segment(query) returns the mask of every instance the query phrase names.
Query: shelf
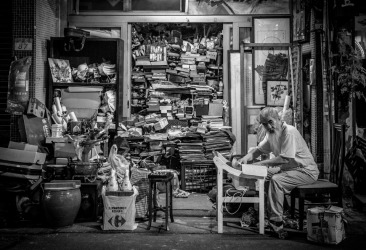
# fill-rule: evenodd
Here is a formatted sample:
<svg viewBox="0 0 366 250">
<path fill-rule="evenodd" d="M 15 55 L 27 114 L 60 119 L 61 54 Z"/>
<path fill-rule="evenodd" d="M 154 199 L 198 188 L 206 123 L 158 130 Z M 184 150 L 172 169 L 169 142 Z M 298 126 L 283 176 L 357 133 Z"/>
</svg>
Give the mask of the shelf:
<svg viewBox="0 0 366 250">
<path fill-rule="evenodd" d="M 116 86 L 116 83 L 93 83 L 77 82 L 72 82 L 68 83 L 53 83 L 53 87 L 64 87 L 81 86 L 90 86 L 88 87 L 97 86 Z"/>
<path fill-rule="evenodd" d="M 148 106 L 148 105 L 134 104 L 129 105 L 134 108 L 147 108 Z"/>
<path fill-rule="evenodd" d="M 244 46 L 251 47 L 288 47 L 292 45 L 289 43 L 243 43 Z"/>
<path fill-rule="evenodd" d="M 67 60 L 69 61 L 70 67 L 78 67 L 78 65 L 85 63 L 88 65 L 95 63 L 100 64 L 104 61 L 109 61 L 115 64 L 115 68 L 116 72 L 115 81 L 111 82 L 106 78 L 94 78 L 102 82 L 82 82 L 73 80 L 73 82 L 54 82 L 50 73 L 50 69 L 48 64 L 49 78 L 47 92 L 47 105 L 49 109 L 53 104 L 53 97 L 55 88 L 67 89 L 68 87 L 87 88 L 94 88 L 103 89 L 103 92 L 111 89 L 115 90 L 115 103 L 114 122 L 116 125 L 123 121 L 124 95 L 122 85 L 123 87 L 123 77 L 124 41 L 118 38 L 88 38 L 82 50 L 78 51 L 65 51 L 64 48 L 65 42 L 64 37 L 51 37 L 47 42 L 47 58 L 57 58 Z"/>
</svg>

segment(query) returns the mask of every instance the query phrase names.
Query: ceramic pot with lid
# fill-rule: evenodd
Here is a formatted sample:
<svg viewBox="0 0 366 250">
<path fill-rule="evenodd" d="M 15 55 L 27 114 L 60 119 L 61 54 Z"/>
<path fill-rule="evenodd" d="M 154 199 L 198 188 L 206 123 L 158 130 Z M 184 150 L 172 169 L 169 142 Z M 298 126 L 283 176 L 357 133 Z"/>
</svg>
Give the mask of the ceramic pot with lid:
<svg viewBox="0 0 366 250">
<path fill-rule="evenodd" d="M 47 183 L 44 184 L 44 192 L 42 198 L 42 206 L 45 213 L 46 221 L 49 226 L 54 228 L 59 227 L 71 226 L 74 222 L 79 210 L 81 202 L 80 181 L 75 181 L 72 180 L 68 181 L 62 181 Z"/>
</svg>

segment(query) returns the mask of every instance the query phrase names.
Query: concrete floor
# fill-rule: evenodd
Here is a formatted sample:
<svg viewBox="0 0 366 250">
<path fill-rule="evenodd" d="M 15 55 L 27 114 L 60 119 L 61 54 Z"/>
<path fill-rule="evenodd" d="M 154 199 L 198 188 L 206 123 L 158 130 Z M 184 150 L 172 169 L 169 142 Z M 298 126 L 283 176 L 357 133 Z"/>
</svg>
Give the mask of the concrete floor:
<svg viewBox="0 0 366 250">
<path fill-rule="evenodd" d="M 174 199 L 174 223 L 169 223 L 169 231 L 161 230 L 160 226 L 164 225 L 163 213 L 158 213 L 158 217 L 150 230 L 146 230 L 147 222 L 139 222 L 136 231 L 103 231 L 99 222 L 76 223 L 69 227 L 54 229 L 38 226 L 27 226 L 12 228 L 0 228 L 0 249 L 79 249 L 196 249 L 246 249 L 250 248 L 257 249 L 322 249 L 332 248 L 337 249 L 365 249 L 366 243 L 366 215 L 345 207 L 346 218 L 348 222 L 346 227 L 347 239 L 335 246 L 323 245 L 311 242 L 306 239 L 306 231 L 289 230 L 289 240 L 280 240 L 271 236 L 268 231 L 263 235 L 259 235 L 256 228 L 240 228 L 239 218 L 232 218 L 224 227 L 224 234 L 217 234 L 217 224 L 214 210 L 206 195 L 198 194 L 192 194 L 187 198 Z"/>
</svg>

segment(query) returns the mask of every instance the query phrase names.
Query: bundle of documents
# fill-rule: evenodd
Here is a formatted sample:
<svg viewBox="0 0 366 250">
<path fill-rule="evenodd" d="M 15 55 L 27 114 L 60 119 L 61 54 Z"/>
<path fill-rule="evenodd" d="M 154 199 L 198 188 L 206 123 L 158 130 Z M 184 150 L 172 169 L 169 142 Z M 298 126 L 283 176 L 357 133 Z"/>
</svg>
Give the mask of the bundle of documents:
<svg viewBox="0 0 366 250">
<path fill-rule="evenodd" d="M 225 157 L 229 157 L 229 156 L 231 152 L 232 146 L 230 138 L 227 133 L 226 133 L 222 131 L 212 131 L 203 135 L 202 134 L 203 140 L 203 146 L 204 144 L 205 154 L 206 158 L 210 159 L 214 158 L 212 152 L 215 151 L 219 152 Z"/>
</svg>

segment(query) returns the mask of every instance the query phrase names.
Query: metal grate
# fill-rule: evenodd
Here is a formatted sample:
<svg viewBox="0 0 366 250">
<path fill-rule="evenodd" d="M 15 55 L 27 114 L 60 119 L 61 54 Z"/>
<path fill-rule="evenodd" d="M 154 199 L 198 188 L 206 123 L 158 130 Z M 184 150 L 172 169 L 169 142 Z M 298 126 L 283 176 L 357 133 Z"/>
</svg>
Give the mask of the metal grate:
<svg viewBox="0 0 366 250">
<path fill-rule="evenodd" d="M 46 95 L 46 90 L 47 72 L 45 64 L 47 62 L 46 43 L 46 39 L 59 34 L 58 29 L 58 24 L 57 13 L 59 12 L 58 7 L 58 1 L 37 0 L 15 0 L 11 1 L 12 11 L 12 28 L 13 26 L 12 38 L 29 38 L 33 39 L 32 47 L 32 51 L 20 51 L 12 50 L 12 55 L 17 57 L 19 59 L 28 56 L 32 56 L 32 64 L 29 70 L 29 97 L 35 97 L 45 103 Z M 19 133 L 19 128 L 18 124 L 19 120 L 19 116 L 11 116 L 7 124 L 10 124 L 10 140 L 15 141 L 20 141 L 21 137 Z M 9 8 L 1 8 L 7 11 Z M 9 70 L 10 61 L 8 68 Z"/>
<path fill-rule="evenodd" d="M 216 181 L 217 177 L 215 164 L 211 161 L 206 161 L 213 163 L 199 162 L 185 161 L 181 161 L 181 189 L 188 191 L 193 191 L 202 193 L 206 193 L 212 189 L 212 187 L 216 185 Z"/>
<path fill-rule="evenodd" d="M 314 157 L 315 163 L 322 163 L 324 158 L 323 153 L 323 95 L 322 80 L 321 47 L 321 41 L 319 32 L 314 31 L 315 29 L 315 23 L 318 18 L 314 7 L 311 11 L 311 32 L 310 36 L 311 58 L 315 60 L 315 84 L 310 86 L 311 98 L 311 151 Z"/>
<path fill-rule="evenodd" d="M 11 61 L 12 53 L 12 29 L 8 27 L 12 27 L 12 10 L 11 12 L 12 4 L 12 0 L 4 0 L 0 2 L 0 16 L 2 17 L 2 21 L 0 23 L 0 38 L 1 36 L 0 45 L 0 147 L 7 147 L 8 142 L 10 139 L 10 114 L 5 112 L 7 99 L 8 83 L 8 74 Z"/>
</svg>

